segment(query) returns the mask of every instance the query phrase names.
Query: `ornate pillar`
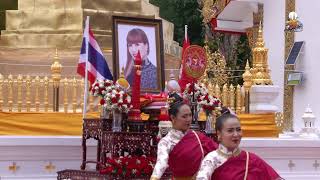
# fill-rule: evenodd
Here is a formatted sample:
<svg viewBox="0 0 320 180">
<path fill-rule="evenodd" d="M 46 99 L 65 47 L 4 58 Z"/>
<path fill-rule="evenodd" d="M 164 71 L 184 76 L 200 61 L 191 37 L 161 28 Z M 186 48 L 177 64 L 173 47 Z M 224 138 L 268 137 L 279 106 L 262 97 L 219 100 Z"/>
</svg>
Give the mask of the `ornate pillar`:
<svg viewBox="0 0 320 180">
<path fill-rule="evenodd" d="M 62 66 L 59 62 L 58 52 L 56 48 L 56 52 L 54 57 L 54 61 L 52 65 L 51 66 L 52 75 L 53 85 L 53 110 L 54 112 L 58 112 L 59 110 L 59 86 L 61 78 L 61 74 Z"/>
<path fill-rule="evenodd" d="M 284 96 L 283 105 L 284 121 L 284 125 L 283 130 L 286 131 L 293 131 L 293 94 L 294 90 L 293 86 L 290 86 L 286 85 L 287 73 L 288 71 L 293 70 L 293 67 L 287 66 L 285 66 L 284 73 Z M 295 36 L 294 32 L 289 31 L 285 31 L 285 52 L 284 65 L 286 62 L 286 60 L 289 54 L 290 50 L 294 43 Z M 287 20 L 288 16 L 291 11 L 295 11 L 295 0 L 286 0 L 285 20 Z"/>
<path fill-rule="evenodd" d="M 249 61 L 247 60 L 245 69 L 245 73 L 242 76 L 244 81 L 243 85 L 245 90 L 245 113 L 250 113 L 249 107 L 250 103 L 249 95 L 250 89 L 253 83 L 252 80 L 252 73 L 251 75 L 250 70 Z"/>
</svg>

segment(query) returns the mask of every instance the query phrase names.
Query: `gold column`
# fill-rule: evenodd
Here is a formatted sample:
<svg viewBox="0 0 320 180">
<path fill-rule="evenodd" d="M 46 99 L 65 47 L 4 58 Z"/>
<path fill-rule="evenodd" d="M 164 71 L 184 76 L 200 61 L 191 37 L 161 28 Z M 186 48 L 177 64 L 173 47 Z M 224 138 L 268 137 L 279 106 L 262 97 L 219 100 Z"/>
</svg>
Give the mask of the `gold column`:
<svg viewBox="0 0 320 180">
<path fill-rule="evenodd" d="M 12 112 L 13 106 L 13 76 L 10 74 L 8 77 L 8 93 L 9 91 L 8 98 L 8 104 L 9 112 Z"/>
<path fill-rule="evenodd" d="M 3 90 L 4 78 L 2 74 L 0 72 L 0 112 L 4 111 L 3 110 L 2 108 L 4 103 L 3 96 Z"/>
<path fill-rule="evenodd" d="M 31 79 L 30 75 L 27 75 L 26 80 L 26 108 L 27 112 L 30 112 L 31 102 L 30 100 L 31 96 L 31 92 L 30 94 L 31 90 Z"/>
<path fill-rule="evenodd" d="M 22 108 L 22 81 L 23 83 L 22 78 L 23 78 L 21 74 L 19 74 L 17 78 L 17 87 L 18 85 L 17 91 L 18 89 L 17 95 L 18 93 L 17 98 L 18 108 L 18 112 L 21 112 Z"/>
<path fill-rule="evenodd" d="M 39 76 L 36 76 L 35 81 L 35 106 L 36 112 L 39 112 L 40 105 L 39 96 L 40 79 Z"/>
<path fill-rule="evenodd" d="M 245 111 L 245 107 L 246 109 L 245 104 L 246 100 L 245 97 L 246 99 L 246 94 L 244 89 L 245 89 L 243 85 L 241 88 L 241 91 L 244 90 L 244 94 L 240 93 L 242 94 L 241 97 L 241 113 L 244 113 Z"/>
<path fill-rule="evenodd" d="M 81 105 L 81 112 L 83 112 L 84 100 L 84 79 L 83 78 L 79 80 L 80 82 L 81 96 L 81 101 L 80 99 Z M 90 96 L 90 93 L 89 94 Z"/>
<path fill-rule="evenodd" d="M 294 90 L 293 86 L 290 86 L 286 85 L 287 72 L 294 69 L 290 66 L 285 66 L 284 73 L 284 94 L 283 107 L 284 125 L 283 130 L 286 131 L 293 131 L 293 94 Z M 284 63 L 286 63 L 286 60 L 289 54 L 289 52 L 294 43 L 295 35 L 295 33 L 290 31 L 285 31 L 285 54 Z M 288 16 L 291 11 L 295 11 L 295 0 L 286 0 L 285 20 L 287 20 Z"/>
<path fill-rule="evenodd" d="M 53 62 L 51 66 L 52 77 L 53 85 L 53 111 L 58 112 L 59 110 L 59 86 L 61 78 L 61 74 L 62 66 L 59 62 L 59 60 L 57 48 L 56 49 L 56 50 Z"/>
<path fill-rule="evenodd" d="M 66 77 L 63 81 L 64 87 L 64 112 L 67 113 L 68 111 L 68 80 Z"/>
<path fill-rule="evenodd" d="M 250 112 L 249 108 L 250 106 L 249 102 L 250 103 L 249 95 L 250 89 L 253 83 L 252 78 L 252 73 L 251 75 L 250 70 L 249 61 L 247 60 L 245 69 L 245 73 L 242 76 L 244 81 L 243 85 L 245 90 L 245 98 L 244 102 L 245 106 L 245 113 L 249 113 Z"/>
<path fill-rule="evenodd" d="M 48 112 L 49 103 L 48 100 L 49 83 L 49 80 L 47 76 L 44 77 L 44 83 L 43 81 L 44 85 L 44 111 L 47 112 Z"/>
<path fill-rule="evenodd" d="M 241 88 L 239 84 L 238 84 L 236 88 L 236 113 L 239 114 L 241 113 L 241 107 L 242 109 L 241 104 L 241 98 L 242 100 L 241 95 Z"/>
<path fill-rule="evenodd" d="M 233 85 L 231 84 L 229 88 L 229 97 L 230 107 L 232 111 L 235 111 L 235 90 Z"/>
<path fill-rule="evenodd" d="M 229 93 L 228 94 L 228 89 L 227 84 L 224 84 L 222 90 L 222 104 L 225 106 L 229 107 L 228 95 Z"/>
<path fill-rule="evenodd" d="M 73 96 L 72 101 L 72 105 L 73 113 L 76 113 L 77 103 L 77 81 L 75 77 L 72 79 L 72 84 L 73 90 L 72 94 Z"/>
</svg>

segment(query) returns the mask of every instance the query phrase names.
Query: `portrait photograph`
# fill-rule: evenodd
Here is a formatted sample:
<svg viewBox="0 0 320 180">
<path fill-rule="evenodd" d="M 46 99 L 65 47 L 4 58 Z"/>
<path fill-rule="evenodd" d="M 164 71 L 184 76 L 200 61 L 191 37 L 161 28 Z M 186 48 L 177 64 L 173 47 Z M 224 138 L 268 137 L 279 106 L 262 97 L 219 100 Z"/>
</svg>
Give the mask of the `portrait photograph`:
<svg viewBox="0 0 320 180">
<path fill-rule="evenodd" d="M 155 92 L 153 93 L 161 92 L 164 88 L 164 63 L 162 25 L 162 21 L 157 19 L 135 18 L 131 17 L 113 16 L 113 72 L 115 79 L 119 78 L 121 71 L 123 71 L 124 75 L 132 88 L 135 73 L 134 62 L 139 51 L 142 62 L 141 67 L 141 92 Z"/>
</svg>

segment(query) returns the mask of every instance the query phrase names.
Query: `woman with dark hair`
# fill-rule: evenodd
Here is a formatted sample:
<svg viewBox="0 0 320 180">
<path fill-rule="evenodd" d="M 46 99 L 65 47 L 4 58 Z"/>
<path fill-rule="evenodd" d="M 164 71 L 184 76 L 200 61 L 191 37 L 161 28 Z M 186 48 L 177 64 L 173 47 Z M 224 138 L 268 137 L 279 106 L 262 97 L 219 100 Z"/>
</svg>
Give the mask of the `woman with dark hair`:
<svg viewBox="0 0 320 180">
<path fill-rule="evenodd" d="M 174 101 L 170 104 L 169 113 L 170 118 L 172 122 L 172 128 L 165 137 L 161 139 L 158 145 L 157 161 L 152 174 L 151 180 L 156 180 L 160 179 L 163 174 L 168 167 L 172 173 L 173 177 L 177 180 L 181 179 L 188 180 L 194 179 L 196 174 L 199 169 L 201 161 L 208 152 L 212 151 L 217 148 L 217 144 L 212 140 L 201 133 L 198 133 L 192 130 L 189 130 L 191 123 L 192 118 L 190 106 L 185 102 L 183 100 L 178 94 L 174 94 L 171 98 L 173 97 Z"/>
<path fill-rule="evenodd" d="M 196 179 L 199 180 L 265 180 L 278 180 L 282 179 L 275 170 L 259 157 L 256 155 L 240 149 L 239 146 L 242 136 L 242 132 L 239 120 L 237 116 L 228 112 L 224 112 L 221 116 L 217 118 L 215 126 L 218 137 L 219 145 L 218 149 L 207 154 L 201 163 L 201 167 L 199 171 Z"/>
<path fill-rule="evenodd" d="M 134 75 L 134 61 L 139 51 L 141 56 L 142 62 L 141 86 L 141 88 L 148 89 L 156 89 L 157 87 L 157 70 L 155 65 L 151 63 L 148 57 L 150 50 L 149 41 L 147 36 L 145 32 L 139 28 L 135 28 L 129 31 L 126 39 L 127 43 L 127 60 L 126 65 L 124 71 L 125 77 L 130 84 L 132 86 Z"/>
</svg>

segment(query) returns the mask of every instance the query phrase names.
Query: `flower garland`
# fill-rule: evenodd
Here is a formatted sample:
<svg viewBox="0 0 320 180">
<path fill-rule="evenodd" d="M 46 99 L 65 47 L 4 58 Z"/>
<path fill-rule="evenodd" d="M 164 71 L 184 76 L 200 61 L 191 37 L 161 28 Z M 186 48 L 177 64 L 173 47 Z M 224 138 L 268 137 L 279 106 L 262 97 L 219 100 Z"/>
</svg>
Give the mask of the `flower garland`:
<svg viewBox="0 0 320 180">
<path fill-rule="evenodd" d="M 139 157 L 133 156 L 124 156 L 126 157 L 121 156 L 118 158 L 107 158 L 106 165 L 101 171 L 100 169 L 100 174 L 107 174 L 129 178 L 138 177 L 150 177 L 152 173 L 156 160 L 154 157 L 148 157 L 144 155 L 143 155 Z"/>
<path fill-rule="evenodd" d="M 105 108 L 108 110 L 118 110 L 121 112 L 129 113 L 127 112 L 132 108 L 131 101 L 131 96 L 121 89 L 121 87 L 117 85 L 111 80 L 106 80 L 102 81 L 100 80 L 96 80 L 96 82 L 92 84 L 91 89 L 90 91 L 92 95 L 97 97 L 101 97 L 100 104 Z"/>
</svg>

